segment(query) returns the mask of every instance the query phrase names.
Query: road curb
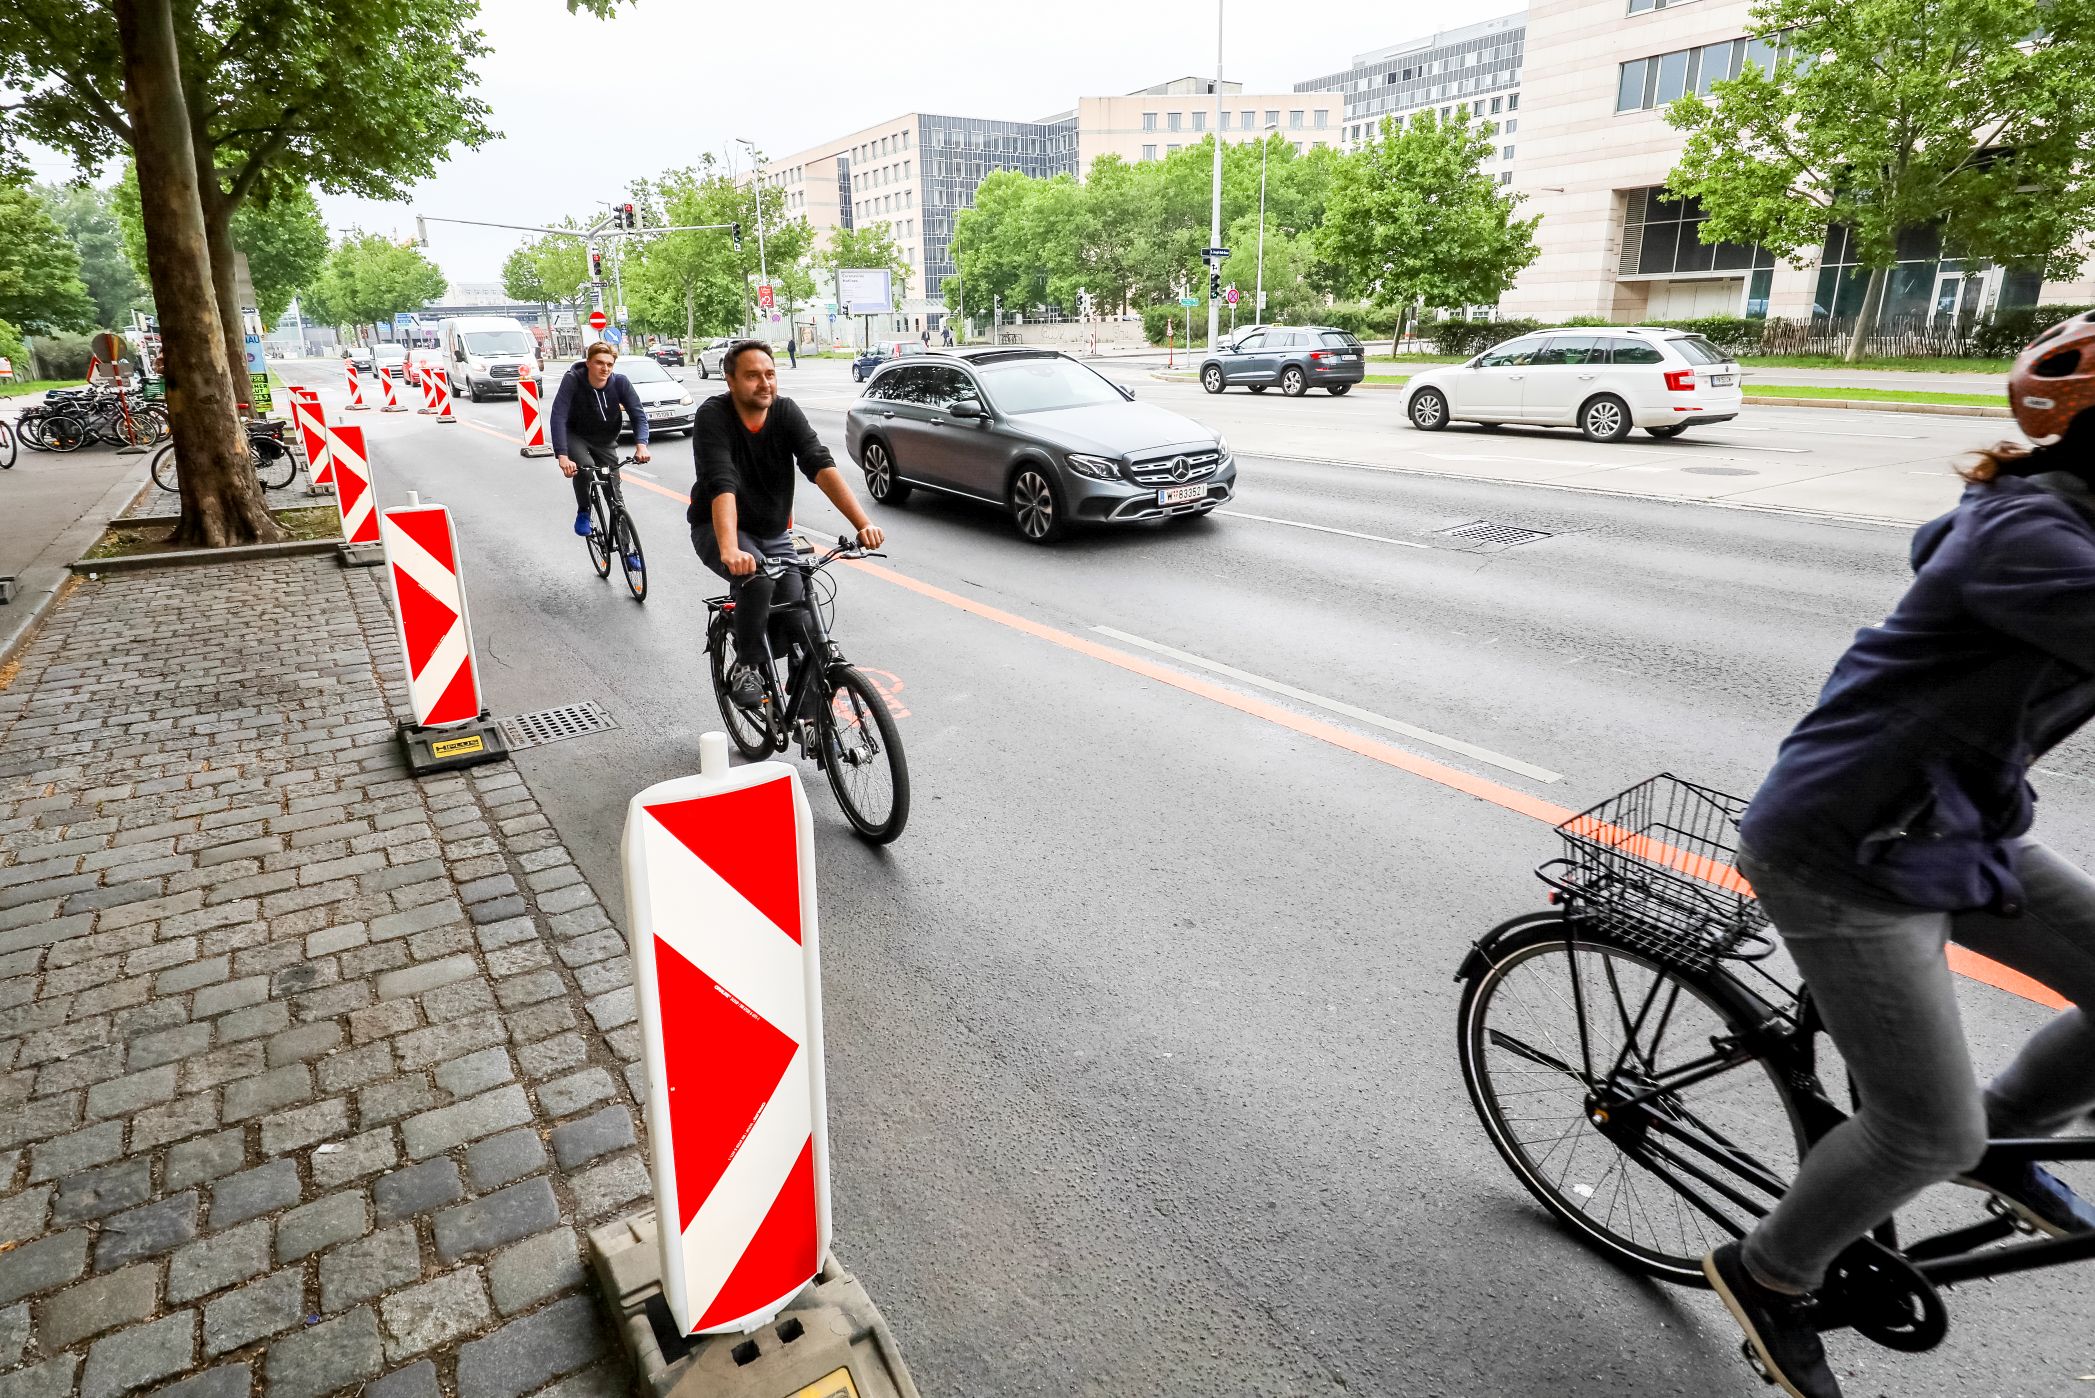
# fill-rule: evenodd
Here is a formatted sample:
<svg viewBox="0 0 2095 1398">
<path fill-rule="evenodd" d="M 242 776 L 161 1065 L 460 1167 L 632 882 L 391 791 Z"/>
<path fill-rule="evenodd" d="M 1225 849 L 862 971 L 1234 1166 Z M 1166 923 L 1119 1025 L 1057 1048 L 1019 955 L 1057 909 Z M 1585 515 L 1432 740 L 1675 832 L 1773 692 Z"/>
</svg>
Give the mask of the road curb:
<svg viewBox="0 0 2095 1398">
<path fill-rule="evenodd" d="M 197 549 L 102 559 L 80 559 L 69 565 L 71 573 L 86 575 L 104 573 L 144 571 L 155 568 L 205 565 L 336 552 L 343 542 L 339 537 L 327 539 L 292 541 L 211 549 Z"/>
<path fill-rule="evenodd" d="M 0 610 L 0 668 L 8 664 L 34 635 L 45 615 L 73 575 L 70 566 L 57 560 L 76 558 L 100 538 L 106 527 L 104 521 L 127 510 L 151 486 L 149 458 L 140 457 L 136 474 L 120 480 L 90 509 L 60 534 L 20 573 L 16 598 Z"/>
</svg>

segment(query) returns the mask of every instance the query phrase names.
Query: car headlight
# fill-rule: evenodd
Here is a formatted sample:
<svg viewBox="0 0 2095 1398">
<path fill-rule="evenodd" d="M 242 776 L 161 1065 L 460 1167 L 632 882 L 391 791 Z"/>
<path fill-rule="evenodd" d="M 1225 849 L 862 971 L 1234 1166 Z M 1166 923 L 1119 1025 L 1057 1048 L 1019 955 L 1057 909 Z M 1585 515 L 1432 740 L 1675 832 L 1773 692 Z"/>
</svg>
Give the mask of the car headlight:
<svg viewBox="0 0 2095 1398">
<path fill-rule="evenodd" d="M 684 393 L 678 400 L 681 405 L 688 406 L 692 405 L 695 401 L 694 396 L 688 393 Z"/>
<path fill-rule="evenodd" d="M 1218 465 L 1227 465 L 1233 461 L 1233 453 L 1225 438 L 1218 435 L 1215 446 L 1218 456 Z"/>
<path fill-rule="evenodd" d="M 1066 460 L 1071 469 L 1079 474 L 1093 479 L 1115 481 L 1121 479 L 1121 470 L 1118 462 L 1102 457 L 1078 453 L 1067 453 Z"/>
</svg>

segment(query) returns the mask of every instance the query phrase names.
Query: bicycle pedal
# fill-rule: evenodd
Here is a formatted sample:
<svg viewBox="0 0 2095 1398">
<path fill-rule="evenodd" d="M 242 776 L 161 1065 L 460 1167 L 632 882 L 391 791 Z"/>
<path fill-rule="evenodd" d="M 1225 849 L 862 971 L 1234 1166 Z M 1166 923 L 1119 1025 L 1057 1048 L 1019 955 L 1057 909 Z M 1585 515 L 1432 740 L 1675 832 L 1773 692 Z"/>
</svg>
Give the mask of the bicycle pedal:
<svg viewBox="0 0 2095 1398">
<path fill-rule="evenodd" d="M 1778 1381 L 1765 1365 L 1750 1341 L 1742 1341 L 1741 1350 L 1748 1364 L 1767 1386 L 1776 1386 Z"/>
<path fill-rule="evenodd" d="M 1998 1194 L 1989 1192 L 1984 1205 L 1986 1212 L 2012 1225 L 2017 1233 L 2031 1237 L 2048 1236 Z"/>
</svg>

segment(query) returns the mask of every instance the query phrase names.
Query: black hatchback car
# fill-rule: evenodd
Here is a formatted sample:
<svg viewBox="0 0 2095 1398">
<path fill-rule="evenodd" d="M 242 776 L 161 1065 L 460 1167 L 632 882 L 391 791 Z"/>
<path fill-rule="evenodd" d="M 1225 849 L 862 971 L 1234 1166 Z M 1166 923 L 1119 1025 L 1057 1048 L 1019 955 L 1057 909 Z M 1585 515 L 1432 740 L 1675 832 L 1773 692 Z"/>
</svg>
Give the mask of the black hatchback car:
<svg viewBox="0 0 2095 1398">
<path fill-rule="evenodd" d="M 1301 396 L 1313 388 L 1323 388 L 1333 396 L 1342 396 L 1365 377 L 1365 352 L 1359 340 L 1352 333 L 1329 327 L 1268 326 L 1253 330 L 1204 359 L 1198 375 L 1206 392 L 1218 394 L 1235 384 L 1259 394 L 1276 385 L 1288 396 Z"/>
</svg>

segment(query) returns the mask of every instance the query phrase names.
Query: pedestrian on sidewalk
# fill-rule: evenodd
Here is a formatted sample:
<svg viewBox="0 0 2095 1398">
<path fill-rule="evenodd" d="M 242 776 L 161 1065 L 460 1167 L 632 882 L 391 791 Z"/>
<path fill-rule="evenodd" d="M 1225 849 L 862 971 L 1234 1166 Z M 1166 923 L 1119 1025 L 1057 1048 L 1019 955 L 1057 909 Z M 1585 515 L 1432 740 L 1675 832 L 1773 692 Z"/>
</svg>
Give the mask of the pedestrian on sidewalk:
<svg viewBox="0 0 2095 1398">
<path fill-rule="evenodd" d="M 789 359 L 789 367 L 797 369 L 797 335 L 789 335 L 786 347 Z"/>
<path fill-rule="evenodd" d="M 954 335 L 950 323 L 946 323 L 942 328 L 943 346 L 948 347 L 953 346 L 955 342 Z"/>
<path fill-rule="evenodd" d="M 924 347 L 927 351 L 930 347 L 931 339 L 931 335 L 928 326 L 921 331 L 921 340 Z"/>
</svg>

